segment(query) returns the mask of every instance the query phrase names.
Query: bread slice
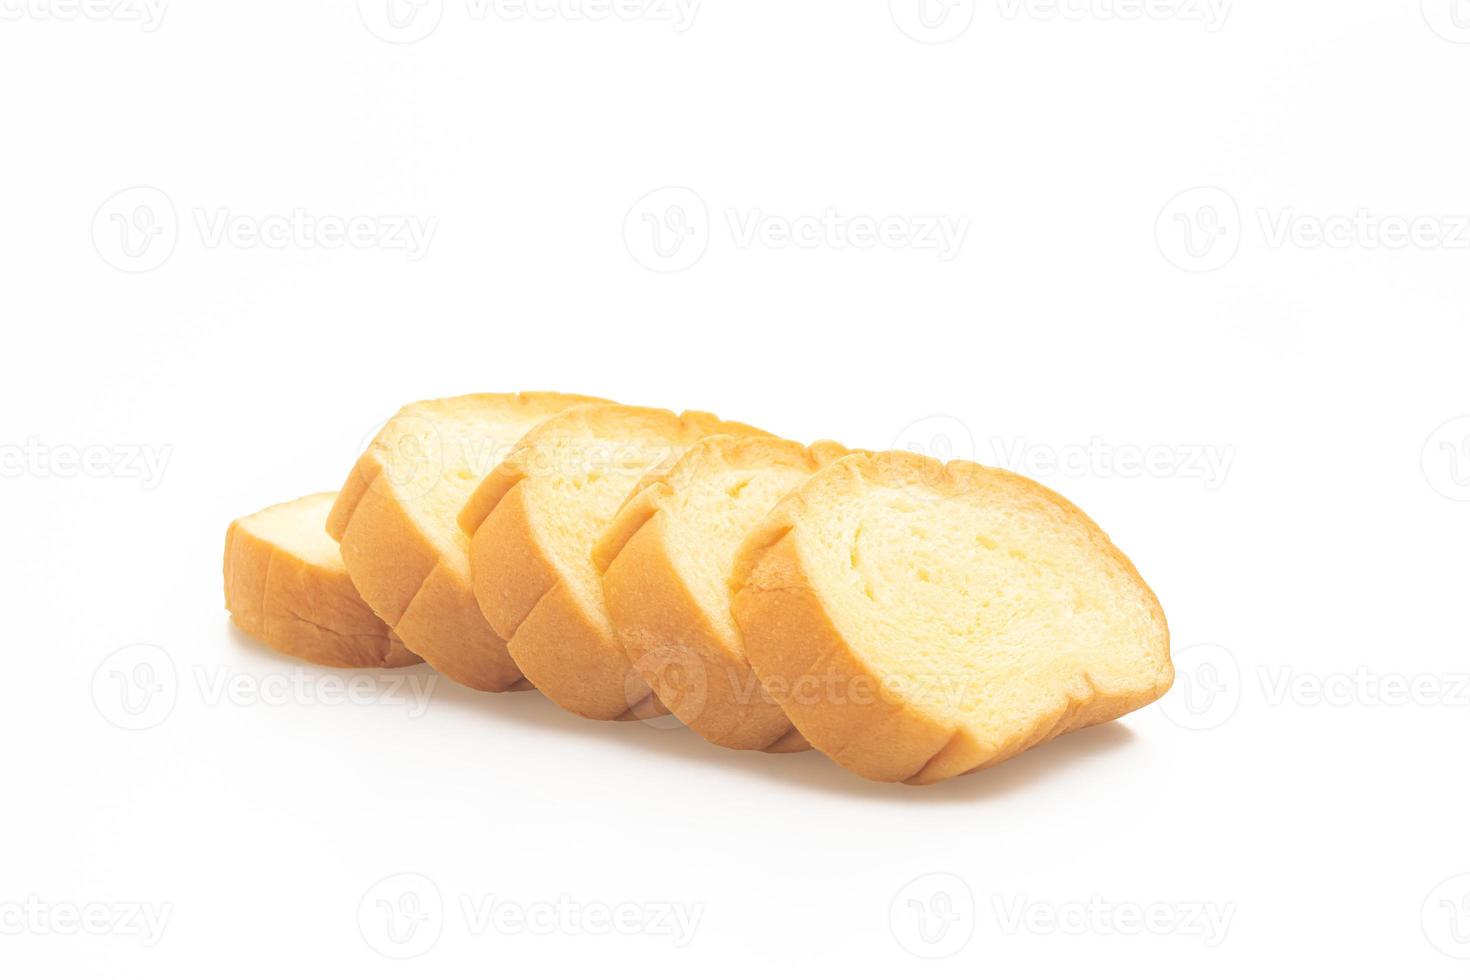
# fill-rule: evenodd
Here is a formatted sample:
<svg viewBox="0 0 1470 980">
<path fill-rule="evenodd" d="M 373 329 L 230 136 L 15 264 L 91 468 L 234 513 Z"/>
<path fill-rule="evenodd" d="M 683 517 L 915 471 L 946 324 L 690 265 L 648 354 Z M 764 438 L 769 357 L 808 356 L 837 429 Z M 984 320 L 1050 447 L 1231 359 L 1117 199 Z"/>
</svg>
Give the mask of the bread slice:
<svg viewBox="0 0 1470 980">
<path fill-rule="evenodd" d="M 764 435 L 760 430 L 695 411 L 677 415 L 664 410 L 613 405 L 573 408 L 534 428 L 478 488 L 461 514 L 461 527 L 473 536 L 471 555 L 475 596 L 487 621 L 507 642 L 512 659 L 536 687 L 567 710 L 592 719 L 611 720 L 658 711 L 647 685 L 632 669 L 607 613 L 593 550 L 620 505 L 646 474 L 668 468 L 692 444 L 711 434 Z"/>
<path fill-rule="evenodd" d="M 1100 529 L 1068 501 L 1022 476 L 958 460 L 947 465 L 905 451 L 851 455 L 825 468 L 774 509 L 742 547 L 734 575 L 734 612 L 755 672 L 810 742 L 842 765 L 870 779 L 926 784 L 992 765 L 1063 733 L 1119 717 L 1160 697 L 1173 681 L 1165 617 L 1153 593 Z"/>
<path fill-rule="evenodd" d="M 321 493 L 280 504 L 232 522 L 227 531 L 224 561 L 225 602 L 238 627 L 282 653 L 320 665 L 336 667 L 401 667 L 421 661 L 406 649 L 390 629 L 361 599 L 349 578 L 338 547 L 323 528 L 337 494 Z"/>
<path fill-rule="evenodd" d="M 630 659 L 660 700 L 685 724 L 715 744 L 737 749 L 796 752 L 810 747 L 781 708 L 766 693 L 749 666 L 730 607 L 729 583 L 739 546 L 776 503 L 828 463 L 850 452 L 830 441 L 807 447 L 778 438 L 720 436 L 700 440 L 666 473 L 651 477 L 623 504 L 595 553 L 610 617 Z"/>
<path fill-rule="evenodd" d="M 504 644 L 480 616 L 471 587 L 468 537 L 459 528 L 456 515 L 479 483 L 529 429 L 566 408 L 601 401 L 581 396 L 550 393 L 468 395 L 407 405 L 387 423 L 355 465 L 329 517 L 326 529 L 341 545 L 342 556 L 352 580 L 367 604 L 396 631 L 408 647 L 452 680 L 480 690 L 501 691 L 527 686 Z"/>
</svg>

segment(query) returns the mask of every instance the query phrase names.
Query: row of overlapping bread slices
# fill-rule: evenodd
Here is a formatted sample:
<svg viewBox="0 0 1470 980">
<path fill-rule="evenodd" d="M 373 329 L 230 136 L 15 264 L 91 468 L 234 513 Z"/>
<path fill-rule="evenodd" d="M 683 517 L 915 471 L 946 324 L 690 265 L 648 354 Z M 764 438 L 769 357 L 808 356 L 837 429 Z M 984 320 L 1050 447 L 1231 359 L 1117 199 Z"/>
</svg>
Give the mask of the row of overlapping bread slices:
<svg viewBox="0 0 1470 980">
<path fill-rule="evenodd" d="M 590 719 L 623 720 L 672 714 L 710 742 L 731 748 L 786 752 L 815 747 L 866 778 L 924 784 L 992 765 L 1059 734 L 1118 717 L 1159 697 L 1173 681 L 1166 623 L 1156 598 L 1130 563 L 1091 520 L 1060 496 L 1016 474 L 963 461 L 945 463 L 908 452 L 855 452 L 829 441 L 806 446 L 700 412 L 675 413 L 554 393 L 473 395 L 409 404 L 383 427 L 354 466 L 342 490 L 283 503 L 230 524 L 225 551 L 225 601 L 239 627 L 290 656 L 339 667 L 399 667 L 425 661 L 454 681 L 485 692 L 536 688 L 563 708 Z"/>
</svg>

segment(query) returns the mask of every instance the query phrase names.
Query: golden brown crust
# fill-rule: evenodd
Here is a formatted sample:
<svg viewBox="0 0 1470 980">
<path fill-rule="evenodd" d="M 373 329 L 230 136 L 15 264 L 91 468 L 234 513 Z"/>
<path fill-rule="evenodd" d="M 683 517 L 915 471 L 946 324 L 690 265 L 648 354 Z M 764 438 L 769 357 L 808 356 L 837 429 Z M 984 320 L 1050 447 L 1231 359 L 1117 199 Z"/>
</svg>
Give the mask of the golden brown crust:
<svg viewBox="0 0 1470 980">
<path fill-rule="evenodd" d="M 657 514 L 641 526 L 613 559 L 603 580 L 604 594 L 626 654 L 641 678 L 680 720 L 713 743 L 736 749 L 764 750 L 778 744 L 790 745 L 791 722 L 779 706 L 769 700 L 752 673 L 722 649 L 724 645 L 702 606 L 679 576 L 671 560 L 665 522 Z"/>
<path fill-rule="evenodd" d="M 1116 718 L 1161 697 L 1172 680 L 1172 666 L 1167 663 L 1167 627 L 1156 599 L 1133 567 L 1099 528 L 1069 501 L 1023 477 L 959 460 L 946 465 L 908 452 L 853 454 L 828 467 L 774 509 L 763 525 L 747 539 L 735 567 L 733 608 L 742 631 L 748 657 L 762 681 L 779 699 L 798 729 L 814 745 L 842 765 L 870 779 L 926 784 L 994 765 L 1065 732 Z M 868 656 L 844 636 L 814 582 L 799 530 L 810 502 L 824 494 L 858 493 L 867 481 L 920 487 L 943 494 L 962 494 L 977 481 L 1002 481 L 1042 500 L 1085 528 L 1094 546 L 1107 552 L 1137 585 L 1163 633 L 1164 671 L 1156 684 L 1133 690 L 1103 691 L 1088 676 L 1064 692 L 1063 704 L 1002 744 L 982 745 L 972 734 L 938 718 L 891 687 L 873 667 Z"/>
<path fill-rule="evenodd" d="M 663 501 L 674 492 L 662 474 L 653 474 L 646 477 L 620 509 L 593 551 L 593 560 L 599 571 L 605 575 L 609 567 L 636 534 L 660 511 Z"/>
<path fill-rule="evenodd" d="M 420 522 L 393 493 L 380 461 L 365 456 L 354 470 L 353 478 L 371 488 L 357 496 L 356 506 L 329 526 L 341 527 L 340 540 L 344 560 L 364 600 L 396 629 L 410 646 L 447 677 L 480 691 L 507 691 L 523 680 L 500 639 L 482 619 L 466 582 L 443 565 L 441 549 L 426 536 Z"/>
<path fill-rule="evenodd" d="M 363 603 L 342 566 L 325 566 L 300 549 L 292 549 L 287 542 L 267 540 L 251 530 L 249 517 L 233 522 L 227 530 L 224 558 L 225 602 L 234 622 L 242 630 L 284 654 L 319 665 L 333 667 L 399 667 L 419 663 L 420 659 L 406 649 L 390 628 Z M 293 507 L 314 499 L 304 498 L 278 507 Z"/>
<path fill-rule="evenodd" d="M 453 545 L 466 553 L 446 552 L 459 535 L 425 527 L 425 518 L 399 490 L 375 444 L 364 453 L 349 476 L 328 521 L 328 531 L 341 543 L 345 563 L 364 600 L 400 635 L 406 644 L 447 677 L 478 690 L 499 692 L 529 688 L 500 636 L 486 623 L 475 600 L 468 565 L 466 538 Z M 492 416 L 512 418 L 521 413 L 531 423 L 569 406 L 601 402 L 584 396 L 535 392 L 518 394 L 465 396 L 407 406 L 395 418 L 417 413 L 426 417 L 468 403 Z"/>
<path fill-rule="evenodd" d="M 721 421 L 707 413 L 687 412 L 678 416 L 663 410 L 611 405 L 573 409 L 531 431 L 504 462 L 486 478 L 461 513 L 461 527 L 472 533 L 471 556 L 473 591 L 485 620 L 508 642 L 509 655 L 537 688 L 570 712 L 600 720 L 640 717 L 663 711 L 639 674 L 634 671 L 608 618 L 602 595 L 580 595 L 545 536 L 530 501 L 535 481 L 559 482 L 567 461 L 547 455 L 558 439 L 583 440 L 622 438 L 630 447 L 653 446 L 669 450 L 675 459 L 683 447 L 712 432 L 761 433 L 752 427 Z M 568 492 L 566 506 L 576 506 L 575 490 Z M 595 541 L 587 543 L 586 560 L 590 562 Z"/>
<path fill-rule="evenodd" d="M 767 526 L 748 554 L 743 573 L 737 572 L 733 609 L 740 625 L 747 655 L 762 684 L 773 694 L 806 740 L 845 767 L 876 781 L 902 781 L 915 773 L 921 761 L 937 753 L 952 736 L 952 731 L 882 692 L 882 685 L 833 623 L 819 595 L 809 586 L 791 529 Z"/>
<path fill-rule="evenodd" d="M 707 607 L 684 578 L 674 557 L 685 544 L 673 539 L 666 509 L 679 506 L 683 495 L 698 481 L 717 479 L 732 469 L 749 470 L 768 466 L 812 471 L 849 451 L 834 443 L 819 443 L 809 447 L 777 438 L 712 436 L 693 446 L 668 473 L 649 475 L 620 510 L 595 551 L 609 613 L 631 661 L 644 680 L 681 721 L 714 744 L 734 749 L 792 752 L 810 748 L 780 706 L 769 696 L 748 664 L 738 642 L 716 626 L 715 617 L 728 614 Z"/>
</svg>

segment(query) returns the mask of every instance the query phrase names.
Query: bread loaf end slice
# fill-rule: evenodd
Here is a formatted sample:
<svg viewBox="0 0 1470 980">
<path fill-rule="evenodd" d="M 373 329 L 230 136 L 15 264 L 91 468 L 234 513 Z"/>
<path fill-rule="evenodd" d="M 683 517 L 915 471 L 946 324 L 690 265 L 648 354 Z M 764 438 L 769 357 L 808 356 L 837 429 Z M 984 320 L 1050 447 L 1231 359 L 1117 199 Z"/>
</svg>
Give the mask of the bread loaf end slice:
<svg viewBox="0 0 1470 980">
<path fill-rule="evenodd" d="M 743 545 L 734 571 L 734 611 L 750 662 L 767 689 L 782 692 L 782 705 L 806 739 L 840 764 L 870 779 L 925 784 L 991 766 L 1068 731 L 1114 719 L 1151 702 L 1167 691 L 1173 680 L 1167 625 L 1157 599 L 1125 556 L 1093 522 L 1067 500 L 1024 477 L 960 460 L 947 464 L 903 451 L 849 455 L 822 470 L 775 508 Z"/>
<path fill-rule="evenodd" d="M 399 667 L 421 662 L 359 596 L 348 575 L 336 542 L 328 536 L 323 526 L 337 494 L 321 493 L 280 504 L 232 522 L 227 531 L 224 560 L 225 601 L 235 623 L 244 631 L 282 653 L 325 667 Z"/>
</svg>

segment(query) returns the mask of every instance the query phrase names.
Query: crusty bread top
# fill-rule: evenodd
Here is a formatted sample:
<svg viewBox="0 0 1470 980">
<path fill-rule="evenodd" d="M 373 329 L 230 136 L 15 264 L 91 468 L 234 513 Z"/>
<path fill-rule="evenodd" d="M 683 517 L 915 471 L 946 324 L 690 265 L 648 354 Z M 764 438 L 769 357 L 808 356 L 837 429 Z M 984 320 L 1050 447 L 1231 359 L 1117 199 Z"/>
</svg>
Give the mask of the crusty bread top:
<svg viewBox="0 0 1470 980">
<path fill-rule="evenodd" d="M 337 495 L 333 492 L 324 492 L 277 504 L 233 522 L 241 530 L 309 564 L 345 575 L 346 571 L 338 544 L 325 532 L 325 522 Z"/>
<path fill-rule="evenodd" d="M 1158 601 L 1131 564 L 1091 520 L 1067 500 L 1026 478 L 964 461 L 941 463 L 906 452 L 850 454 L 820 472 L 775 508 L 742 549 L 732 578 L 737 588 L 772 591 L 799 585 L 812 590 L 844 644 L 885 689 L 882 696 L 914 706 L 937 721 L 973 732 L 987 744 L 1002 744 L 1053 699 L 1078 689 L 1104 693 L 1166 690 L 1172 677 L 1166 623 Z M 790 534 L 801 569 L 760 562 L 763 553 Z"/>
<path fill-rule="evenodd" d="M 601 608 L 599 573 L 592 560 L 593 549 L 622 502 L 647 474 L 667 471 L 692 444 L 711 434 L 769 435 L 762 430 L 736 422 L 723 421 L 709 413 L 688 411 L 678 415 L 663 409 L 608 404 L 575 407 L 545 421 L 527 433 L 512 453 L 483 481 L 460 513 L 460 526 L 472 535 L 512 486 L 520 485 L 539 536 L 562 578 Z"/>
<path fill-rule="evenodd" d="M 366 492 L 388 494 L 416 520 L 418 530 L 454 569 L 468 576 L 467 542 L 456 519 L 461 506 L 488 473 L 507 456 L 530 425 L 568 407 L 602 402 L 591 397 L 548 392 L 530 392 L 514 394 L 473 394 L 411 403 L 400 410 L 374 438 L 357 465 Z M 344 492 L 329 517 L 327 528 L 331 536 L 341 541 L 358 500 Z"/>
<path fill-rule="evenodd" d="M 783 496 L 795 489 L 821 467 L 851 452 L 836 442 L 820 441 L 809 447 L 776 437 L 716 435 L 698 441 L 667 471 L 647 474 L 619 510 L 594 552 L 595 565 L 604 573 L 626 544 L 645 523 L 659 514 L 669 561 L 706 616 L 725 649 L 737 653 L 741 648 L 739 633 L 730 609 L 729 585 L 736 555 L 745 537 Z"/>
</svg>

